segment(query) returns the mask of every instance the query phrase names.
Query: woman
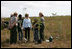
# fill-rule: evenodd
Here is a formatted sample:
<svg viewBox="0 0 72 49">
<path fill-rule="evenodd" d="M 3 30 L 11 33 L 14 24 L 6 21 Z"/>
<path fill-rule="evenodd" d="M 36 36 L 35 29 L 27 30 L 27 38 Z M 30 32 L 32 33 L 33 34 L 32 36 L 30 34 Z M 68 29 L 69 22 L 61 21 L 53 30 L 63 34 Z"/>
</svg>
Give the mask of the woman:
<svg viewBox="0 0 72 49">
<path fill-rule="evenodd" d="M 16 44 L 17 40 L 17 15 L 18 15 L 15 11 L 14 15 L 15 19 L 16 24 L 15 22 L 14 31 L 14 41 Z"/>
<path fill-rule="evenodd" d="M 40 40 L 44 41 L 44 26 L 45 28 L 44 21 L 44 16 L 40 11 L 39 15 L 40 19 Z"/>
<path fill-rule="evenodd" d="M 25 37 L 29 42 L 30 38 L 30 30 L 32 27 L 31 21 L 29 17 L 29 14 L 25 14 L 25 19 L 23 21 L 23 28 L 25 31 Z"/>
<path fill-rule="evenodd" d="M 16 20 L 15 15 L 11 15 L 11 17 L 9 23 L 10 35 L 10 44 L 15 43 L 16 43 L 17 39 L 17 35 L 16 26 Z"/>
<path fill-rule="evenodd" d="M 19 14 L 18 19 L 18 30 L 19 36 L 19 40 L 23 40 L 23 33 L 21 28 L 22 26 L 23 21 L 22 16 L 23 15 Z"/>
</svg>

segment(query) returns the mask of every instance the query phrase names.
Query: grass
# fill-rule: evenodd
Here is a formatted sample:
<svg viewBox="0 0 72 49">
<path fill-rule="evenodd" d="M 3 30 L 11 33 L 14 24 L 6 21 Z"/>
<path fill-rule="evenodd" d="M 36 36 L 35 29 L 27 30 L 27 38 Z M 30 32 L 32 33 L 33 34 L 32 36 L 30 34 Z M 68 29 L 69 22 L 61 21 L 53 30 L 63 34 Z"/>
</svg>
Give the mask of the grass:
<svg viewBox="0 0 72 49">
<path fill-rule="evenodd" d="M 30 34 L 31 36 L 30 35 L 31 39 L 31 42 L 30 43 L 26 43 L 26 45 L 24 42 L 22 43 L 17 44 L 19 43 L 15 44 L 10 45 L 9 43 L 10 33 L 11 32 L 7 29 L 5 29 L 1 30 L 1 48 L 71 48 L 71 16 L 57 16 L 53 17 L 45 17 L 45 30 L 44 31 L 45 39 L 48 39 L 51 34 L 54 38 L 53 42 L 52 43 L 48 43 L 44 42 L 46 41 L 42 42 L 42 44 L 35 45 L 32 41 L 33 41 L 33 34 L 32 29 Z M 32 19 L 36 17 L 32 17 L 31 20 L 34 20 Z M 10 19 L 5 19 L 7 21 Z M 57 40 L 56 37 L 59 37 Z M 24 36 L 24 31 L 23 34 Z"/>
</svg>

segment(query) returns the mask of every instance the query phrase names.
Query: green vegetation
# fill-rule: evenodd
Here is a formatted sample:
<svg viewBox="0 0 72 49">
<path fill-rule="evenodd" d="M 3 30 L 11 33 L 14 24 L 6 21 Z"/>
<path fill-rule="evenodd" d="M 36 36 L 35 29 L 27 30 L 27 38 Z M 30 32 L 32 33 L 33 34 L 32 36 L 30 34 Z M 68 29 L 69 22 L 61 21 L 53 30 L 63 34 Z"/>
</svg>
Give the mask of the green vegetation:
<svg viewBox="0 0 72 49">
<path fill-rule="evenodd" d="M 52 43 L 47 43 L 45 41 L 42 44 L 36 45 L 33 42 L 27 43 L 26 45 L 25 43 L 18 44 L 18 43 L 14 45 L 9 45 L 9 43 L 7 42 L 6 41 L 8 41 L 10 35 L 10 33 L 8 29 L 3 29 L 3 30 L 1 30 L 1 47 L 5 48 L 4 47 L 10 47 L 10 48 L 28 48 L 29 47 L 29 48 L 71 48 L 71 16 L 55 16 L 55 17 L 45 17 L 45 30 L 44 29 L 45 39 L 48 39 L 51 34 L 54 37 L 54 39 Z M 31 41 L 33 41 L 33 32 L 31 31 Z M 35 18 L 35 17 L 31 17 L 31 20 L 33 20 L 33 18 Z M 7 21 L 9 20 L 9 18 L 5 19 Z M 56 37 L 60 37 L 57 40 Z M 36 17 L 37 19 L 38 17 Z M 23 32 L 24 33 L 24 32 Z M 4 41 L 5 41 L 5 42 Z"/>
</svg>

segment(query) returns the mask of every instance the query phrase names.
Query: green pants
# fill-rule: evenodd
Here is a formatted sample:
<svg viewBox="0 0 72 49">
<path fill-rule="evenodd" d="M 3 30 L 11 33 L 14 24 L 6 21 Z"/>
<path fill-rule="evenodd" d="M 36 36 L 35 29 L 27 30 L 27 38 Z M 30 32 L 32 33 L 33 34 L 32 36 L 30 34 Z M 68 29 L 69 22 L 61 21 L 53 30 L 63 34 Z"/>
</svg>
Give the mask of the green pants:
<svg viewBox="0 0 72 49">
<path fill-rule="evenodd" d="M 10 31 L 10 44 L 18 42 L 17 41 L 17 35 L 16 26 L 14 26 Z"/>
<path fill-rule="evenodd" d="M 40 40 L 44 41 L 44 24 L 41 24 L 40 27 Z"/>
</svg>

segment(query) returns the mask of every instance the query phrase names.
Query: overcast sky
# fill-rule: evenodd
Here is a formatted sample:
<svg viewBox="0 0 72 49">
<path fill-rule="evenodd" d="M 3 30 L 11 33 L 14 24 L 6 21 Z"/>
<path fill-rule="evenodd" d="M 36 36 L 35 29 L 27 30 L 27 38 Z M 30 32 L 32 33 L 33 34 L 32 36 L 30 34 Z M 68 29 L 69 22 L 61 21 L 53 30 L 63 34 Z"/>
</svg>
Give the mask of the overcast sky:
<svg viewBox="0 0 72 49">
<path fill-rule="evenodd" d="M 22 14 L 24 16 L 25 13 L 29 13 L 30 16 L 38 16 L 39 12 L 41 12 L 46 16 L 52 16 L 51 12 L 52 13 L 57 13 L 57 15 L 71 15 L 71 1 L 1 1 L 1 17 L 10 17 L 10 14 L 16 12 L 19 14 Z"/>
</svg>

